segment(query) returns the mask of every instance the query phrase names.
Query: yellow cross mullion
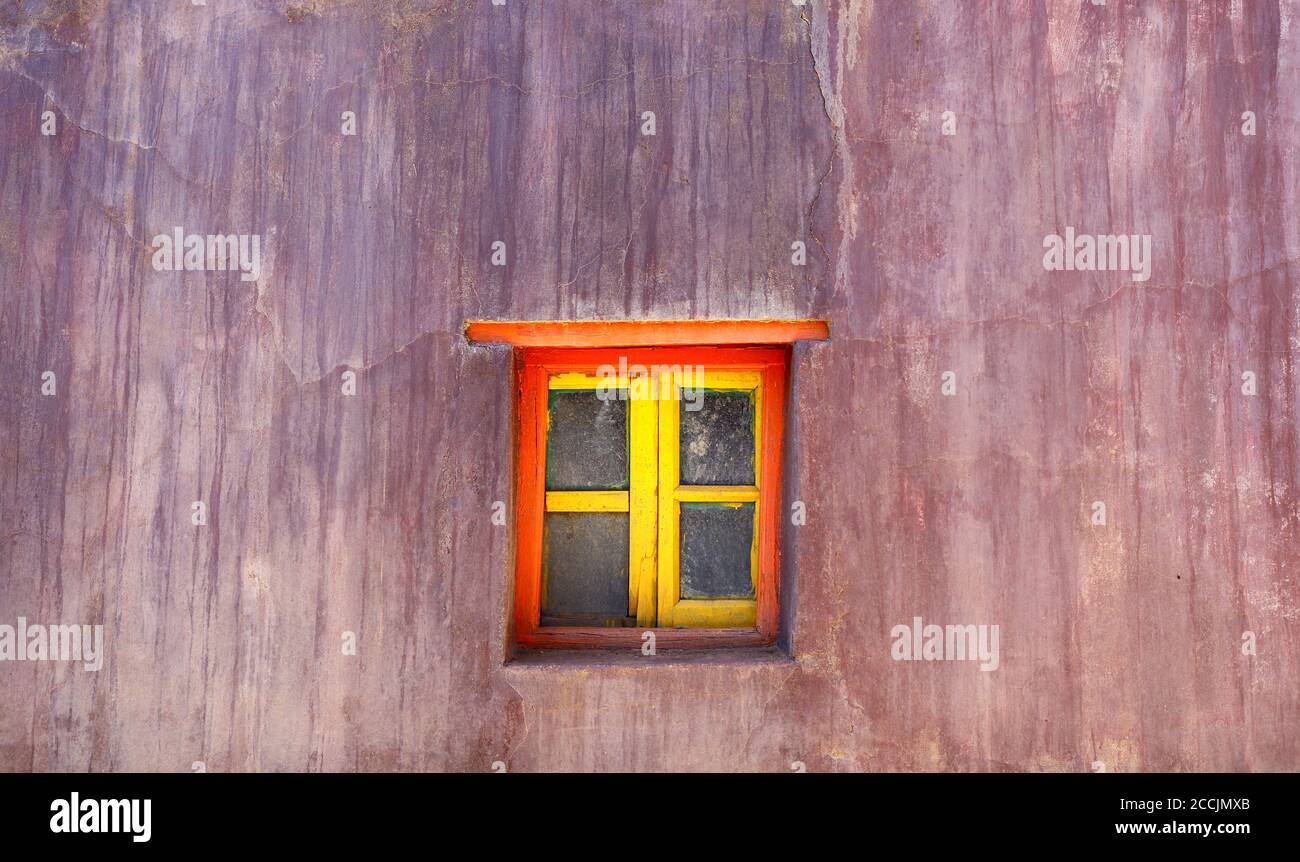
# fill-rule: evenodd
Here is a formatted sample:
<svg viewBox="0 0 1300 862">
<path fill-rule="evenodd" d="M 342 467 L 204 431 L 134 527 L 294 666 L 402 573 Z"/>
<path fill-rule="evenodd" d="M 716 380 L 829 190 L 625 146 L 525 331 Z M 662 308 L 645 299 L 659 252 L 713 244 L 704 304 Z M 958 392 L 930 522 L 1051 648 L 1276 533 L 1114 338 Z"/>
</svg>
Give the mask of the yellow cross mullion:
<svg viewBox="0 0 1300 862">
<path fill-rule="evenodd" d="M 546 491 L 546 512 L 629 512 L 629 491 Z"/>
<path fill-rule="evenodd" d="M 757 502 L 759 498 L 759 489 L 755 486 L 722 486 L 678 485 L 674 492 L 675 499 L 679 502 L 705 502 L 726 503 Z"/>
</svg>

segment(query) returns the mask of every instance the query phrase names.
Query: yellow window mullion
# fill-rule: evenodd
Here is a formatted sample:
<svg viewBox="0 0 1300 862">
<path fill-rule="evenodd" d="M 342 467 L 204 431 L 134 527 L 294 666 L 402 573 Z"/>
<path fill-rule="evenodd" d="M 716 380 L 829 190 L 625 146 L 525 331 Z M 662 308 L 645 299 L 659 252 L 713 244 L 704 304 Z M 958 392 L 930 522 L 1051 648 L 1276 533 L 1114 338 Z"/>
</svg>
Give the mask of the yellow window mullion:
<svg viewBox="0 0 1300 862">
<path fill-rule="evenodd" d="M 679 600 L 678 559 L 678 510 L 675 495 L 679 480 L 680 466 L 679 462 L 680 450 L 679 406 L 675 396 L 679 382 L 671 372 L 664 371 L 658 387 L 661 398 L 658 403 L 658 479 L 658 576 L 657 580 L 658 610 L 657 625 L 670 628 L 673 624 L 673 611 Z"/>
<path fill-rule="evenodd" d="M 658 403 L 638 391 L 629 403 L 629 615 L 636 617 L 639 626 L 654 626 L 656 614 L 657 553 L 658 469 Z"/>
</svg>

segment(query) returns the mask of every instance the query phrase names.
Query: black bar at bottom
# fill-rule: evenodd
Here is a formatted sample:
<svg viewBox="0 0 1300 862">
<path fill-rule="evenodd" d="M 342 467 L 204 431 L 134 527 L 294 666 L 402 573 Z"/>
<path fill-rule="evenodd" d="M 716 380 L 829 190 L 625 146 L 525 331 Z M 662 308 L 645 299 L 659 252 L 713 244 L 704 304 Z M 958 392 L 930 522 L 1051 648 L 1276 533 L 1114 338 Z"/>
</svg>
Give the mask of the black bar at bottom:
<svg viewBox="0 0 1300 862">
<path fill-rule="evenodd" d="M 1182 848 L 1194 843 L 1224 851 L 1258 840 L 1275 842 L 1289 838 L 1295 818 L 1295 774 L 1026 774 L 538 775 L 516 774 L 183 774 L 0 774 L 0 835 L 10 849 L 32 844 L 75 851 L 109 848 L 125 852 L 192 849 L 339 849 L 414 846 L 435 852 L 479 849 L 531 853 L 557 847 L 593 853 L 673 855 L 690 847 L 732 855 L 742 849 L 771 850 L 795 841 L 795 848 L 871 848 L 875 842 L 901 838 L 928 846 L 1025 846 L 1097 844 Z"/>
</svg>

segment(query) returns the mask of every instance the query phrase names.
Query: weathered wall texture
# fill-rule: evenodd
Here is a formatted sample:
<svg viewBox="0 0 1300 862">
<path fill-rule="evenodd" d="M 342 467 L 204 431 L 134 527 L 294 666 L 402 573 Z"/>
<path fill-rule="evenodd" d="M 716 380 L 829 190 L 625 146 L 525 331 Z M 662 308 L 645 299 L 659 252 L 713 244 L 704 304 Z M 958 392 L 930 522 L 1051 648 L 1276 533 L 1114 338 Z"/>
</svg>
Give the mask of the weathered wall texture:
<svg viewBox="0 0 1300 862">
<path fill-rule="evenodd" d="M 1282 2 L 842 2 L 461 2 L 0 2 L 0 621 L 104 623 L 108 656 L 99 674 L 56 662 L 0 663 L 0 770 L 270 770 L 571 769 L 851 770 L 1147 770 L 1300 769 L 1300 377 L 1300 128 L 1300 3 Z M 814 317 L 831 320 L 833 340 L 798 352 L 787 497 L 807 502 L 808 525 L 787 530 L 794 662 L 640 661 L 501 666 L 512 540 L 488 515 L 510 492 L 509 354 L 463 342 L 465 318 Z M 177 225 L 198 233 L 261 233 L 264 277 L 153 271 L 149 240 Z M 1000 625 L 1001 666 L 891 661 L 889 629 L 912 620 Z M 1043 236 L 1077 231 L 1153 235 L 1153 276 L 1043 271 Z M 808 266 L 790 266 L 790 243 L 809 243 Z M 508 267 L 488 263 L 496 239 L 508 243 Z M 359 655 L 341 656 L 341 632 L 356 631 Z M 657 135 L 640 135 L 641 112 L 656 112 Z M 358 371 L 356 396 L 339 391 L 344 370 Z M 346 110 L 357 113 L 357 136 L 339 134 Z M 39 134 L 44 110 L 57 115 L 57 135 Z M 956 395 L 939 393 L 943 372 L 956 372 Z M 40 394 L 44 371 L 56 373 L 57 395 Z M 1245 110 L 1257 115 L 1257 135 L 1240 134 Z M 1106 503 L 1107 524 L 1092 525 L 1092 501 Z M 206 526 L 189 521 L 196 500 L 207 503 Z"/>
</svg>

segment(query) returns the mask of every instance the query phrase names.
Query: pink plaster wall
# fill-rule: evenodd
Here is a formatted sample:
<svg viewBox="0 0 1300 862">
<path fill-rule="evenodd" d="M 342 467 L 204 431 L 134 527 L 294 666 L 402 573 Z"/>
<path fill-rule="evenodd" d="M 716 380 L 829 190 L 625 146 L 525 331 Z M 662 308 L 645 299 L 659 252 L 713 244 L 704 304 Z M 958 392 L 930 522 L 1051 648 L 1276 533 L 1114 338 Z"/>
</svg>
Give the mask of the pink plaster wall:
<svg viewBox="0 0 1300 862">
<path fill-rule="evenodd" d="M 610 770 L 897 770 L 1275 770 L 1300 769 L 1300 385 L 1299 4 L 1274 2 L 786 2 L 230 2 L 186 3 L 0 3 L 0 621 L 104 623 L 108 654 L 98 674 L 57 662 L 0 662 L 0 770 L 33 770 L 333 770 Z M 464 319 L 822 317 L 834 338 L 796 353 L 786 485 L 809 519 L 783 537 L 790 655 L 503 662 L 512 531 L 491 525 L 491 503 L 510 495 L 510 356 L 462 340 Z M 153 271 L 150 238 L 179 224 L 194 232 L 261 233 L 264 277 Z M 1065 230 L 1152 235 L 1152 277 L 1043 270 L 1043 237 Z M 1000 666 L 891 660 L 889 629 L 912 620 L 1000 626 Z M 793 240 L 809 243 L 808 266 L 790 266 Z M 509 266 L 489 265 L 495 239 L 508 242 Z M 58 115 L 57 135 L 38 134 L 43 110 Z M 358 656 L 341 655 L 341 632 L 357 633 Z M 357 113 L 358 135 L 339 134 L 344 110 Z M 344 370 L 357 370 L 357 395 L 340 393 Z M 206 525 L 190 524 L 192 501 L 207 502 Z M 43 371 L 57 373 L 57 395 L 40 394 Z M 657 135 L 638 132 L 645 110 L 656 112 Z M 1092 501 L 1106 503 L 1106 525 L 1091 524 Z M 1256 114 L 1257 135 L 1240 134 L 1245 110 Z"/>
</svg>

